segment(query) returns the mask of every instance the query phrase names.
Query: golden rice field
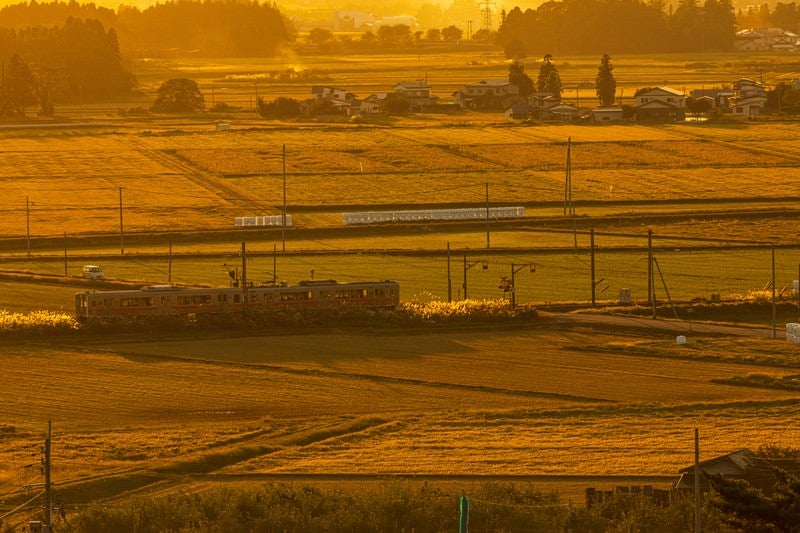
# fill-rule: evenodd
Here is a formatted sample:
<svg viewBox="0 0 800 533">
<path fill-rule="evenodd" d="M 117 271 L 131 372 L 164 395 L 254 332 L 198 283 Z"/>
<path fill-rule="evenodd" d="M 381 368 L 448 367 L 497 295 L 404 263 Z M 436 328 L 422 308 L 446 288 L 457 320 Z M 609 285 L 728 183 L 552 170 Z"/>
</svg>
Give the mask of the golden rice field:
<svg viewBox="0 0 800 533">
<path fill-rule="evenodd" d="M 677 346 L 670 332 L 611 330 L 560 323 L 556 331 L 545 323 L 527 329 L 469 330 L 449 332 L 375 331 L 291 332 L 258 337 L 203 336 L 199 338 L 99 338 L 52 343 L 3 345 L 4 420 L 0 428 L 0 494 L 14 493 L 21 484 L 37 482 L 38 471 L 27 470 L 29 451 L 41 442 L 48 419 L 54 422 L 54 479 L 65 491 L 110 476 L 145 485 L 160 480 L 160 488 L 186 486 L 174 473 L 298 474 L 353 475 L 427 474 L 514 475 L 673 475 L 693 461 L 693 427 L 700 429 L 702 457 L 711 457 L 744 447 L 756 448 L 761 445 L 800 446 L 796 432 L 786 431 L 796 420 L 797 392 L 719 385 L 714 380 L 759 373 L 776 376 L 795 374 L 800 363 L 796 348 L 782 340 L 691 336 L 689 344 Z M 145 483 L 135 476 L 149 470 Z"/>
<path fill-rule="evenodd" d="M 578 216 L 596 216 L 647 209 L 636 202 L 659 200 L 666 212 L 688 200 L 777 202 L 797 197 L 796 125 L 751 123 L 724 125 L 602 126 L 485 124 L 473 127 L 446 124 L 377 126 L 363 125 L 312 125 L 290 128 L 248 118 L 230 131 L 217 132 L 209 122 L 126 123 L 123 119 L 97 130 L 5 130 L 0 133 L 4 148 L 0 155 L 0 235 L 9 237 L 34 236 L 112 233 L 119 231 L 121 217 L 126 232 L 232 228 L 234 217 L 279 213 L 283 203 L 283 145 L 286 149 L 286 203 L 298 226 L 338 225 L 336 216 L 345 210 L 385 209 L 390 206 L 485 205 L 487 183 L 490 203 L 503 205 L 526 205 L 533 216 L 538 205 L 563 201 L 568 138 L 572 139 L 571 151 L 573 198 L 579 202 L 594 202 L 593 206 L 578 206 Z"/>
</svg>

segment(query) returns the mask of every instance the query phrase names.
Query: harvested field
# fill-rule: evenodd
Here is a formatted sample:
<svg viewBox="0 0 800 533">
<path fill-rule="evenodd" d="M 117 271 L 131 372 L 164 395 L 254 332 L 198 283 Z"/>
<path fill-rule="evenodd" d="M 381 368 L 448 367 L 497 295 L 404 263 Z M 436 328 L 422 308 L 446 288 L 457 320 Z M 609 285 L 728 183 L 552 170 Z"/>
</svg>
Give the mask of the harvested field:
<svg viewBox="0 0 800 533">
<path fill-rule="evenodd" d="M 789 447 L 800 443 L 785 427 L 796 417 L 795 392 L 718 384 L 711 381 L 751 373 L 780 376 L 798 372 L 800 360 L 792 346 L 779 340 L 694 336 L 686 346 L 676 346 L 672 334 L 642 329 L 612 332 L 585 325 L 551 331 L 546 322 L 525 331 L 515 329 L 424 332 L 340 331 L 246 337 L 88 339 L 77 344 L 5 345 L 3 387 L 7 394 L 3 460 L 9 465 L 0 478 L 2 490 L 11 491 L 22 470 L 25 449 L 37 440 L 47 419 L 54 420 L 57 479 L 78 483 L 90 476 L 119 476 L 155 467 L 187 473 L 286 474 L 339 476 L 404 474 L 669 476 L 692 461 L 692 427 L 700 428 L 704 458 L 766 443 Z"/>
</svg>

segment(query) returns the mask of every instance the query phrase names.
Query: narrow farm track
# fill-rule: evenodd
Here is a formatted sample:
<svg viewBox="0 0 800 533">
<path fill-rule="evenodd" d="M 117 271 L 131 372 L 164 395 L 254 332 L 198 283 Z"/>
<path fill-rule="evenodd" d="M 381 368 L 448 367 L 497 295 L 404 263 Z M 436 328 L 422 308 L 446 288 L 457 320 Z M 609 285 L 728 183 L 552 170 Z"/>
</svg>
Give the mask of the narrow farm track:
<svg viewBox="0 0 800 533">
<path fill-rule="evenodd" d="M 174 171 L 183 177 L 206 190 L 226 205 L 238 207 L 245 213 L 249 213 L 253 211 L 259 211 L 265 214 L 275 214 L 274 207 L 264 203 L 225 182 L 213 173 L 203 170 L 180 158 L 150 147 L 143 140 L 130 137 L 130 141 L 136 148 L 137 152 L 169 169 Z"/>
</svg>

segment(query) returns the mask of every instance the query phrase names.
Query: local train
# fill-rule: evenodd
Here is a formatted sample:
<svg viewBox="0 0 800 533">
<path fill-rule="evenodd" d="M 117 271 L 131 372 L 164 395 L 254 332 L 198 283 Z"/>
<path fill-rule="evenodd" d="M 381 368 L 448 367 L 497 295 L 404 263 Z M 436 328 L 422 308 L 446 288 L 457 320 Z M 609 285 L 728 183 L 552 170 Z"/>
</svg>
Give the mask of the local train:
<svg viewBox="0 0 800 533">
<path fill-rule="evenodd" d="M 392 309 L 399 305 L 399 283 L 392 281 L 339 283 L 334 280 L 301 281 L 297 286 L 256 286 L 227 288 L 187 288 L 171 285 L 161 285 L 145 286 L 138 290 L 90 291 L 75 293 L 75 316 L 80 320 L 103 317 L 181 315 L 243 312 L 246 308 L 255 311 L 338 308 L 342 307 L 380 309 Z"/>
</svg>

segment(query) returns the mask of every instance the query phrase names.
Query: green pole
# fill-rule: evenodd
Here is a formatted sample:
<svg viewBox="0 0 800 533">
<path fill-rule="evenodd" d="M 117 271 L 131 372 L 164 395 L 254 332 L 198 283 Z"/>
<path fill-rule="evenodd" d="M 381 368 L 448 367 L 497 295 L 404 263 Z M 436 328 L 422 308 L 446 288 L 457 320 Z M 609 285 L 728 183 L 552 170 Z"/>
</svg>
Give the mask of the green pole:
<svg viewBox="0 0 800 533">
<path fill-rule="evenodd" d="M 459 529 L 459 533 L 468 533 L 469 511 L 469 501 L 466 496 L 462 494 L 460 501 L 460 512 Z"/>
</svg>

